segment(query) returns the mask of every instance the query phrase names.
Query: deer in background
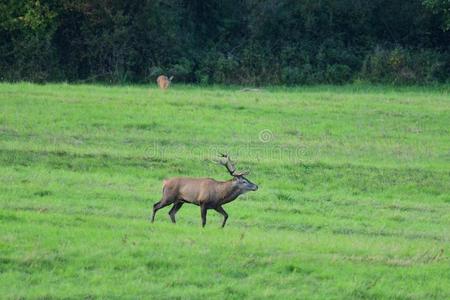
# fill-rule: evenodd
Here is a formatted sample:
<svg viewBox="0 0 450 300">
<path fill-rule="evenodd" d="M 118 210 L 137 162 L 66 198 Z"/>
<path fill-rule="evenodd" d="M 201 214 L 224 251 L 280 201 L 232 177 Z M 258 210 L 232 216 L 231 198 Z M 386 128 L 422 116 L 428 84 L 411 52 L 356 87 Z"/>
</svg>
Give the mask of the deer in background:
<svg viewBox="0 0 450 300">
<path fill-rule="evenodd" d="M 168 77 L 164 75 L 159 75 L 157 79 L 157 83 L 160 89 L 167 89 L 170 85 L 173 78 L 173 76 L 172 75 L 169 79 Z"/>
<path fill-rule="evenodd" d="M 200 206 L 201 211 L 202 227 L 204 227 L 206 223 L 207 209 L 214 209 L 223 216 L 223 220 L 222 227 L 224 227 L 228 218 L 228 215 L 222 206 L 234 200 L 239 196 L 249 191 L 254 191 L 258 190 L 258 186 L 243 176 L 249 174 L 245 172 L 237 172 L 235 167 L 227 154 L 222 154 L 218 162 L 225 167 L 233 178 L 226 181 L 219 181 L 209 178 L 195 178 L 177 177 L 165 180 L 163 183 L 163 193 L 161 201 L 154 204 L 151 222 L 154 222 L 156 212 L 160 209 L 169 205 L 174 204 L 168 213 L 172 222 L 176 224 L 175 215 L 185 202 Z"/>
</svg>

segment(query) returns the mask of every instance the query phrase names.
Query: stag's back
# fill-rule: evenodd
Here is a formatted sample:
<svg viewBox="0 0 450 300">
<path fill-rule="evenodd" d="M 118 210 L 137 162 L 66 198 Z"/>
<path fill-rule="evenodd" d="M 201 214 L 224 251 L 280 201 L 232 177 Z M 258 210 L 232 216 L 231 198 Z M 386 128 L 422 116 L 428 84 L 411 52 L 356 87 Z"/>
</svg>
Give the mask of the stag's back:
<svg viewBox="0 0 450 300">
<path fill-rule="evenodd" d="M 168 77 L 164 75 L 160 75 L 157 79 L 157 83 L 159 87 L 159 88 L 163 89 L 167 89 L 170 85 L 172 78 L 173 77 L 169 78 Z"/>
<path fill-rule="evenodd" d="M 217 194 L 218 190 L 217 190 L 219 182 L 213 179 L 209 178 L 198 178 L 178 177 L 166 179 L 163 184 L 165 192 L 171 194 L 188 202 L 199 204 L 201 202 L 208 200 L 212 195 Z"/>
</svg>

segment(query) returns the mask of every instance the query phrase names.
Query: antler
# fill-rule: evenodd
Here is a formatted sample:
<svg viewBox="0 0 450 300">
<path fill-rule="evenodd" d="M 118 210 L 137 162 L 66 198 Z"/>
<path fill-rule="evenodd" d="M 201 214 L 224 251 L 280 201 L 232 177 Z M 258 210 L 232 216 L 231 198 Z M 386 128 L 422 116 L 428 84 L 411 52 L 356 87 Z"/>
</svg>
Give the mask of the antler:
<svg viewBox="0 0 450 300">
<path fill-rule="evenodd" d="M 220 153 L 221 158 L 225 158 L 225 162 L 223 159 L 221 159 L 217 162 L 220 162 L 218 163 L 226 167 L 231 176 L 242 176 L 248 174 L 248 172 L 236 172 L 236 169 L 234 165 L 231 161 L 230 157 L 226 154 Z"/>
</svg>

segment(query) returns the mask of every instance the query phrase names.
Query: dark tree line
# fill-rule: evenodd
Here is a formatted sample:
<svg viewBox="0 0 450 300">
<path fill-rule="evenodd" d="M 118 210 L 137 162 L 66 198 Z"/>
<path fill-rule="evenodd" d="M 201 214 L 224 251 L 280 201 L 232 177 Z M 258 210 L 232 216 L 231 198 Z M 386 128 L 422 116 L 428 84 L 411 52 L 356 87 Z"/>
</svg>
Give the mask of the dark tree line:
<svg viewBox="0 0 450 300">
<path fill-rule="evenodd" d="M 446 0 L 257 0 L 130 0 L 126 1 L 112 0 L 0 0 L 0 80 L 139 82 L 153 81 L 160 73 L 174 75 L 177 82 L 261 84 L 292 84 L 343 83 L 357 80 L 400 84 L 446 82 L 450 81 L 450 2 Z"/>
</svg>

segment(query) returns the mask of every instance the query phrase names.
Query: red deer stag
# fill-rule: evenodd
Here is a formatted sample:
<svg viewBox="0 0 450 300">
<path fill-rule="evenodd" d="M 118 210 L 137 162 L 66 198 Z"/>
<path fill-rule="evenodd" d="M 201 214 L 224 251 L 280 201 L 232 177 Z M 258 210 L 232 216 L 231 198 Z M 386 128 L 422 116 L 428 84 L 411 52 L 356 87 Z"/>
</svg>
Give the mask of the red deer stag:
<svg viewBox="0 0 450 300">
<path fill-rule="evenodd" d="M 168 77 L 164 75 L 160 75 L 157 79 L 157 83 L 160 89 L 167 89 L 170 85 L 173 78 L 173 76 L 172 75 L 169 79 Z"/>
<path fill-rule="evenodd" d="M 176 224 L 175 215 L 185 202 L 197 205 L 201 207 L 202 228 L 206 223 L 207 209 L 214 209 L 224 217 L 222 227 L 224 227 L 229 216 L 221 206 L 234 200 L 239 196 L 249 191 L 256 191 L 259 187 L 245 178 L 246 172 L 237 172 L 234 165 L 227 154 L 222 154 L 218 162 L 225 167 L 233 178 L 226 181 L 219 181 L 209 178 L 192 178 L 178 177 L 164 180 L 163 185 L 163 195 L 161 201 L 154 204 L 151 222 L 154 222 L 155 215 L 158 210 L 169 205 L 174 204 L 168 213 L 172 222 Z"/>
</svg>

